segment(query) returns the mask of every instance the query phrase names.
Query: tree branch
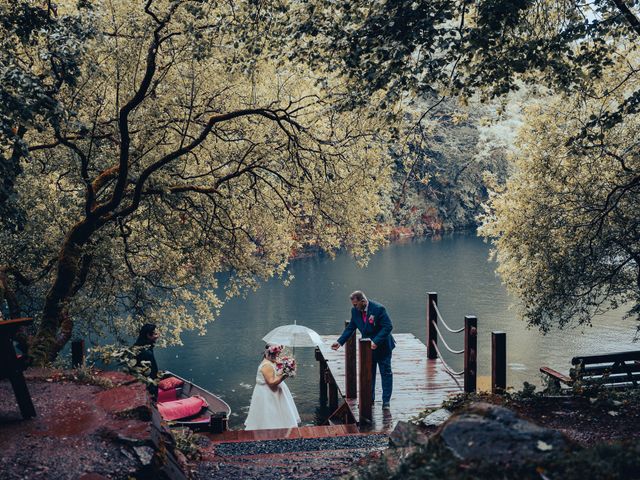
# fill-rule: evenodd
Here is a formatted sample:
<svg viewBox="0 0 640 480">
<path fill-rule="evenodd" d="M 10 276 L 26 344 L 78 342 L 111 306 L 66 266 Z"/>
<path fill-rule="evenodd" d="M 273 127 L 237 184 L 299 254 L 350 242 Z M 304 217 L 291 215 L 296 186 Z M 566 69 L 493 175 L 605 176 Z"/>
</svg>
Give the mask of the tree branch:
<svg viewBox="0 0 640 480">
<path fill-rule="evenodd" d="M 629 25 L 636 33 L 636 34 L 640 35 L 640 21 L 628 7 L 623 0 L 613 0 L 613 2 L 621 13 L 622 13 L 625 19 Z"/>
</svg>

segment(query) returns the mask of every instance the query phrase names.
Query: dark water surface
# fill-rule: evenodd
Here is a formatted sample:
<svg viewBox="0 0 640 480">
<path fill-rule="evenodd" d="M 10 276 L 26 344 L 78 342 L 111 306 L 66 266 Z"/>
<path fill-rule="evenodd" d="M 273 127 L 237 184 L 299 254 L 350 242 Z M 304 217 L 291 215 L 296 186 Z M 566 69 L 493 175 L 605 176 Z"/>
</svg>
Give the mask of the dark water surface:
<svg viewBox="0 0 640 480">
<path fill-rule="evenodd" d="M 499 330 L 507 332 L 508 384 L 520 389 L 523 381 L 540 384 L 539 366 L 548 365 L 566 373 L 571 357 L 580 354 L 621 351 L 638 348 L 633 342 L 635 322 L 621 319 L 623 312 L 616 312 L 594 319 L 594 326 L 552 332 L 544 337 L 536 330 L 530 330 L 509 306 L 513 303 L 494 272 L 495 264 L 488 262 L 489 246 L 472 234 L 457 234 L 436 240 L 428 239 L 390 245 L 373 256 L 366 268 L 359 268 L 353 258 L 344 252 L 333 261 L 325 256 L 295 260 L 290 268 L 295 278 L 287 288 L 278 280 L 269 281 L 246 299 L 233 299 L 223 308 L 221 316 L 210 325 L 206 336 L 184 335 L 184 346 L 156 350 L 156 355 L 160 368 L 174 371 L 224 398 L 233 410 L 232 427 L 241 428 L 246 415 L 264 343 L 261 338 L 273 328 L 296 321 L 323 334 L 340 334 L 350 311 L 349 293 L 360 288 L 371 298 L 385 304 L 392 319 L 395 332 L 414 334 L 425 342 L 426 291 L 436 291 L 439 296 L 439 308 L 444 318 L 454 330 L 463 325 L 464 315 L 477 315 L 479 328 L 478 346 L 479 375 L 490 375 L 490 331 Z M 314 423 L 318 410 L 318 368 L 312 348 L 299 348 L 294 352 L 299 364 L 298 377 L 287 380 L 305 425 Z M 453 349 L 462 349 L 462 337 L 449 335 L 446 340 Z M 446 358 L 455 370 L 462 370 L 461 356 Z"/>
</svg>

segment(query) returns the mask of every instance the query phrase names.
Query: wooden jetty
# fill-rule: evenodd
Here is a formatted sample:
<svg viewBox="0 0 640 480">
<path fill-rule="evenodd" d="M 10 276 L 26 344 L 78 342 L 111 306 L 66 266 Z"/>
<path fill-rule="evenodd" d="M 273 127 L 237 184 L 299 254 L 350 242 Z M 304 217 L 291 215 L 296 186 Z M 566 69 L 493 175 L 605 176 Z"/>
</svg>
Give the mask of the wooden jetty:
<svg viewBox="0 0 640 480">
<path fill-rule="evenodd" d="M 390 410 L 384 412 L 381 407 L 382 390 L 379 373 L 376 380 L 376 401 L 373 406 L 371 423 L 359 425 L 361 431 L 378 431 L 383 432 L 392 430 L 398 421 L 408 421 L 428 408 L 437 408 L 450 395 L 462 392 L 462 383 L 446 371 L 441 359 L 428 359 L 427 348 L 414 334 L 393 334 L 397 344 L 392 356 L 393 382 L 393 391 Z M 322 335 L 325 346 L 319 349 L 321 365 L 326 364 L 329 391 L 327 395 L 330 406 L 342 411 L 336 415 L 343 417 L 351 417 L 353 422 L 359 419 L 360 382 L 356 381 L 357 390 L 356 396 L 349 398 L 346 394 L 347 390 L 345 370 L 346 364 L 344 347 L 335 352 L 329 347 L 340 335 Z M 359 381 L 360 365 L 357 361 L 357 377 Z M 356 337 L 357 342 L 360 338 L 359 332 Z"/>
</svg>

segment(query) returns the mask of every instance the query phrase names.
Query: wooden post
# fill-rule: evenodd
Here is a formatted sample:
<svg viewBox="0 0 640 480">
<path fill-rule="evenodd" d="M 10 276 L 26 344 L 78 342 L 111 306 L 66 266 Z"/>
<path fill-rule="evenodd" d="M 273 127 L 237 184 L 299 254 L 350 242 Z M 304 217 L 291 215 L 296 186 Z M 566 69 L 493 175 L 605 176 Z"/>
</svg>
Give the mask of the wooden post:
<svg viewBox="0 0 640 480">
<path fill-rule="evenodd" d="M 333 378 L 330 378 L 328 383 L 329 395 L 329 405 L 330 411 L 335 411 L 338 406 L 338 388 Z"/>
<path fill-rule="evenodd" d="M 464 393 L 472 393 L 476 391 L 477 379 L 477 317 L 469 315 L 465 317 L 465 338 L 464 343 L 465 347 L 464 352 Z"/>
<path fill-rule="evenodd" d="M 359 341 L 359 356 L 360 364 L 359 387 L 359 422 L 364 423 L 371 422 L 372 418 L 373 397 L 372 386 L 372 360 L 371 339 L 361 339 Z"/>
<path fill-rule="evenodd" d="M 437 304 L 437 292 L 428 292 L 427 295 L 427 355 L 428 359 L 437 359 L 437 352 L 433 344 L 433 343 L 437 343 L 437 333 L 434 325 L 437 323 L 437 315 L 435 307 Z"/>
<path fill-rule="evenodd" d="M 0 371 L 0 378 L 8 378 L 12 386 L 19 409 L 23 418 L 26 419 L 37 416 L 35 410 L 21 367 L 18 363 L 15 351 L 11 338 L 3 335 L 0 339 L 0 367 L 3 371 Z"/>
<path fill-rule="evenodd" d="M 71 342 L 72 364 L 72 368 L 76 368 L 84 364 L 84 340 L 75 340 Z"/>
<path fill-rule="evenodd" d="M 326 362 L 319 349 L 320 348 L 316 348 L 315 351 L 316 360 L 319 362 L 319 398 L 321 407 L 327 405 L 327 387 L 326 378 L 327 366 Z"/>
<path fill-rule="evenodd" d="M 210 422 L 210 428 L 211 432 L 217 434 L 225 432 L 228 428 L 228 421 L 227 414 L 223 412 L 215 412 L 211 415 Z"/>
<path fill-rule="evenodd" d="M 346 342 L 344 346 L 345 348 L 345 394 L 346 398 L 357 398 L 357 370 L 356 347 L 356 335 L 355 330 L 351 337 Z M 349 320 L 345 321 L 345 326 L 349 324 Z"/>
<path fill-rule="evenodd" d="M 506 333 L 501 331 L 495 331 L 491 333 L 492 343 L 492 369 L 491 367 L 492 372 L 491 376 L 492 380 L 492 394 L 504 393 L 506 389 Z"/>
<path fill-rule="evenodd" d="M 25 379 L 22 372 L 14 372 L 10 374 L 9 379 L 13 389 L 21 414 L 24 419 L 35 417 L 36 415 L 35 409 L 31 399 Z"/>
<path fill-rule="evenodd" d="M 18 360 L 12 339 L 15 335 L 19 328 L 31 324 L 34 320 L 30 318 L 20 318 L 0 321 L 0 379 L 8 378 L 12 386 L 16 400 L 22 416 L 25 419 L 37 416 L 35 410 L 23 373 L 24 364 Z"/>
</svg>

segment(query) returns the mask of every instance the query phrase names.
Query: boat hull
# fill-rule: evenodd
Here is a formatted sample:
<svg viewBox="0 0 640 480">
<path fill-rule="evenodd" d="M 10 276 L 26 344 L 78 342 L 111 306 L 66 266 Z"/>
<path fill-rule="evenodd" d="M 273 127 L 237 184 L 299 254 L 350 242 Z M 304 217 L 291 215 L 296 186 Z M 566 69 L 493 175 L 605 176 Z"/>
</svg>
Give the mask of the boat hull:
<svg viewBox="0 0 640 480">
<path fill-rule="evenodd" d="M 231 408 L 224 400 L 205 389 L 171 372 L 167 371 L 162 378 L 173 377 L 178 378 L 184 382 L 181 388 L 179 388 L 177 398 L 182 399 L 197 395 L 205 400 L 208 405 L 205 410 L 194 416 L 171 421 L 166 423 L 170 427 L 186 427 L 198 431 L 210 431 L 216 433 L 220 433 L 228 429 L 228 420 L 231 413 Z M 154 407 L 157 410 L 156 404 Z"/>
</svg>

